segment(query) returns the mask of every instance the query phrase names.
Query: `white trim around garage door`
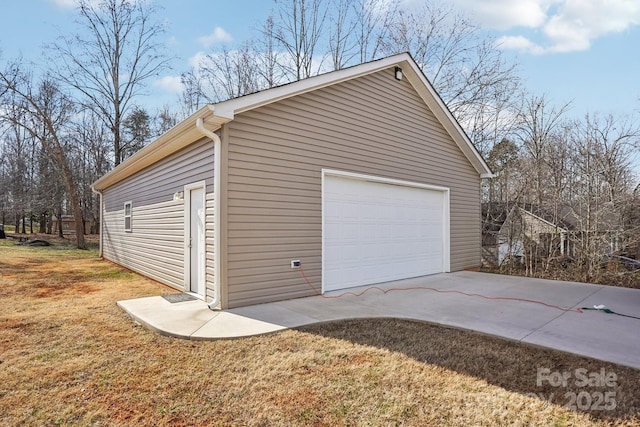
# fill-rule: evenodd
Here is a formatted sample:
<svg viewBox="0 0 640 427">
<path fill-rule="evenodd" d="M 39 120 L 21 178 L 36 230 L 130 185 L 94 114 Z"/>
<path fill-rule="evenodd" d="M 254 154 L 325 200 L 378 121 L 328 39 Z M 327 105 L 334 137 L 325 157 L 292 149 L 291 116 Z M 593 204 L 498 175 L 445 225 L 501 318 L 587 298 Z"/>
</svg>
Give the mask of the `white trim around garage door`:
<svg viewBox="0 0 640 427">
<path fill-rule="evenodd" d="M 327 197 L 326 192 L 327 188 L 326 177 L 344 178 L 375 183 L 392 185 L 418 189 L 430 190 L 436 192 L 440 192 L 442 196 L 442 219 L 441 223 L 442 227 L 441 233 L 442 237 L 442 263 L 440 272 L 450 272 L 450 189 L 446 187 L 437 186 L 415 182 L 394 179 L 350 172 L 327 169 L 323 169 L 322 172 L 322 292 L 334 290 L 334 288 L 327 285 L 326 279 L 327 275 L 327 246 L 326 242 L 327 232 L 326 214 L 327 208 Z"/>
</svg>

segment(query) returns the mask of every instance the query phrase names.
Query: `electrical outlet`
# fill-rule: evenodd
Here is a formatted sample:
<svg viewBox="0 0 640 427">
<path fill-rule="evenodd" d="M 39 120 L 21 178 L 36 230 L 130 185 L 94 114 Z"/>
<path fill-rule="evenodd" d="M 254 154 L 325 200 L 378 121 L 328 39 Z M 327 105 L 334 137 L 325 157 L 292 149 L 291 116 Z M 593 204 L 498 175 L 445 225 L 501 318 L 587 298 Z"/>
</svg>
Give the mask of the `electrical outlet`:
<svg viewBox="0 0 640 427">
<path fill-rule="evenodd" d="M 292 269 L 296 269 L 301 267 L 301 261 L 299 260 L 291 260 L 291 267 Z"/>
</svg>

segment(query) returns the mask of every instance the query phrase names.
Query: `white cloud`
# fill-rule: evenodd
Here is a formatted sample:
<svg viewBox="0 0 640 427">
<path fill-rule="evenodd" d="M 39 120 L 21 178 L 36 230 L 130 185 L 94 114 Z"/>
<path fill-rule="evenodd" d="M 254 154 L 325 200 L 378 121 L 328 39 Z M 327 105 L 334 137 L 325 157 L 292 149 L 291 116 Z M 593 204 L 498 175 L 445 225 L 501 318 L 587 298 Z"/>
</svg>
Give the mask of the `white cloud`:
<svg viewBox="0 0 640 427">
<path fill-rule="evenodd" d="M 481 25 L 490 28 L 504 30 L 515 27 L 521 27 L 536 28 L 544 24 L 547 19 L 547 12 L 551 4 L 558 0 L 452 0 L 453 4 L 458 8 L 468 13 Z"/>
<path fill-rule="evenodd" d="M 217 26 L 214 29 L 211 34 L 204 36 L 198 38 L 198 42 L 206 48 L 208 48 L 217 43 L 228 43 L 233 40 L 232 36 L 221 27 Z"/>
<path fill-rule="evenodd" d="M 529 53 L 536 54 L 541 54 L 545 52 L 544 48 L 536 44 L 530 40 L 523 36 L 503 36 L 498 38 L 495 44 L 499 49 L 510 50 L 516 50 Z"/>
<path fill-rule="evenodd" d="M 564 52 L 585 50 L 589 48 L 593 40 L 611 33 L 616 33 L 624 31 L 635 25 L 640 25 L 640 3 L 636 0 L 566 0 L 556 14 L 551 17 L 543 29 L 544 34 L 548 37 L 552 44 L 549 50 L 553 52 Z"/>
<path fill-rule="evenodd" d="M 199 51 L 188 59 L 188 62 L 189 66 L 197 70 L 199 69 L 203 61 L 207 59 L 207 55 L 204 51 Z"/>
<path fill-rule="evenodd" d="M 75 9 L 78 5 L 78 0 L 45 0 L 47 1 L 55 6 L 62 8 L 71 9 Z M 89 4 L 93 7 L 98 7 L 102 0 L 86 0 L 88 4 Z M 133 2 L 141 1 L 142 2 L 147 0 L 127 0 Z"/>
<path fill-rule="evenodd" d="M 179 40 L 174 36 L 171 36 L 167 38 L 166 44 L 169 46 L 179 46 L 180 44 Z"/>
<path fill-rule="evenodd" d="M 78 5 L 76 0 L 48 0 L 49 2 L 50 3 L 56 6 L 63 8 L 74 8 Z"/>
<path fill-rule="evenodd" d="M 154 80 L 153 85 L 161 88 L 169 93 L 181 94 L 184 88 L 180 76 L 165 76 L 155 81 Z"/>
<path fill-rule="evenodd" d="M 636 0 L 452 0 L 456 7 L 473 17 L 482 26 L 493 29 L 517 31 L 524 28 L 534 31 L 530 38 L 517 34 L 505 35 L 498 40 L 500 47 L 535 54 L 579 51 L 588 50 L 594 40 L 609 34 L 621 32 L 640 24 L 640 1 Z M 532 41 L 531 37 L 542 38 L 536 42 Z"/>
</svg>

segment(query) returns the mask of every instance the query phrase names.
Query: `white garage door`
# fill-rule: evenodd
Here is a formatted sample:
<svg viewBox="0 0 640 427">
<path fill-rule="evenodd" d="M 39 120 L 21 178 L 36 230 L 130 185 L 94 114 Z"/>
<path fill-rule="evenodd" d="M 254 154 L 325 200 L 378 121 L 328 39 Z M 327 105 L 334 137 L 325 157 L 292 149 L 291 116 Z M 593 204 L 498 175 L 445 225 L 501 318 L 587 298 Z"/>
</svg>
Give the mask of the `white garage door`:
<svg viewBox="0 0 640 427">
<path fill-rule="evenodd" d="M 445 192 L 407 185 L 331 175 L 326 174 L 324 182 L 323 193 L 323 292 L 443 272 L 448 269 L 448 219 L 448 206 Z"/>
</svg>

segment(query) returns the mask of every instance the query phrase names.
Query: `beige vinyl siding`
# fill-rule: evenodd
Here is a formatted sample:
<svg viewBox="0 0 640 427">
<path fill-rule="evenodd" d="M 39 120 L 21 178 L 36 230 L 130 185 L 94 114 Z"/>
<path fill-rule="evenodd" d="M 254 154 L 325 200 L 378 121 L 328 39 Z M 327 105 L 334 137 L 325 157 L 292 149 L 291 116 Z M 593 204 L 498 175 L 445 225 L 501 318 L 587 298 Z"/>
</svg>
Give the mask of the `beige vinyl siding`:
<svg viewBox="0 0 640 427">
<path fill-rule="evenodd" d="M 408 82 L 394 80 L 393 69 L 384 71 L 287 99 L 240 114 L 227 127 L 229 133 L 227 205 L 228 248 L 227 271 L 229 307 L 245 305 L 314 294 L 297 271 L 290 268 L 291 259 L 301 259 L 305 273 L 317 289 L 321 289 L 322 214 L 321 185 L 321 169 L 327 168 L 446 187 L 450 188 L 451 270 L 455 271 L 480 265 L 480 179 L 476 171 Z"/>
<path fill-rule="evenodd" d="M 213 288 L 213 154 L 213 143 L 208 140 L 201 140 L 103 191 L 103 256 L 134 271 L 179 289 L 184 289 L 184 274 L 185 252 L 184 242 L 185 224 L 185 213 L 184 200 L 174 200 L 174 193 L 184 190 L 185 185 L 201 181 L 206 181 L 206 280 L 208 289 Z M 126 201 L 132 201 L 132 231 L 127 233 L 124 229 L 123 208 Z"/>
</svg>

